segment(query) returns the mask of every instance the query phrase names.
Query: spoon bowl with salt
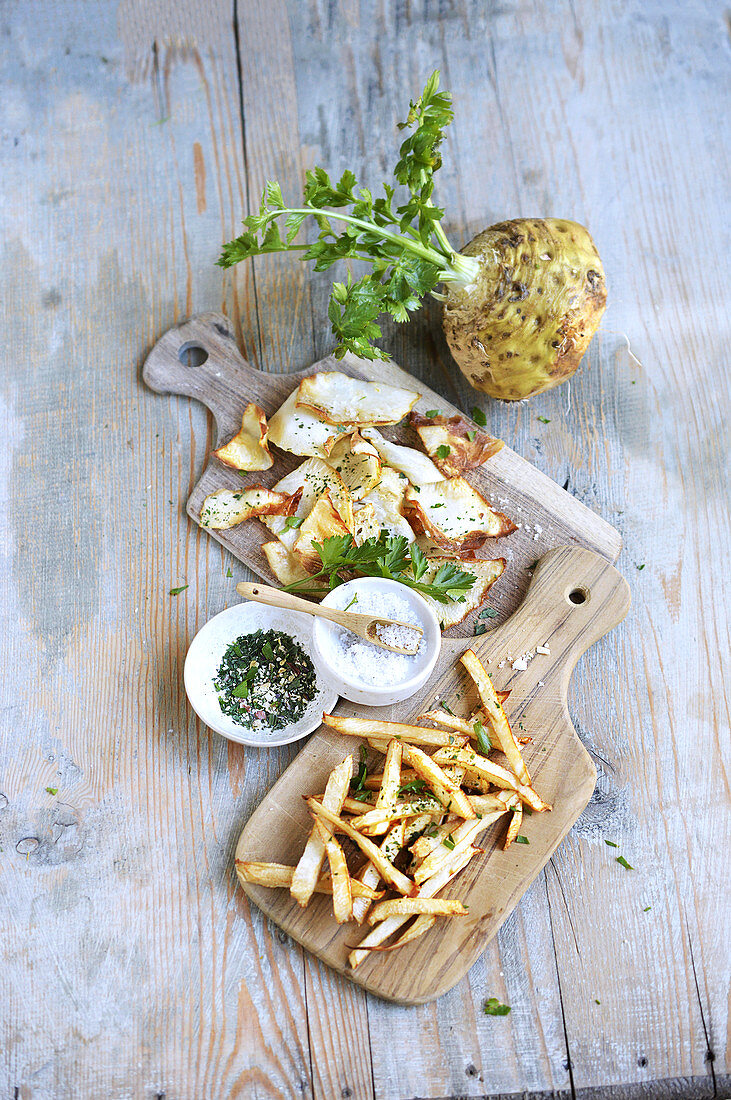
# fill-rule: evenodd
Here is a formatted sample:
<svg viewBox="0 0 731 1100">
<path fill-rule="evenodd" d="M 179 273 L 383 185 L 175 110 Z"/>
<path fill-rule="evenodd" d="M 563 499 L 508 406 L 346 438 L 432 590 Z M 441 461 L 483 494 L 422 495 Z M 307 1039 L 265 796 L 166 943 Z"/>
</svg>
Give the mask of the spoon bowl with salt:
<svg viewBox="0 0 731 1100">
<path fill-rule="evenodd" d="M 281 590 L 257 583 L 242 582 L 237 585 L 237 592 L 247 599 L 283 609 L 301 612 L 330 621 L 348 630 L 367 641 L 379 647 L 403 655 L 414 656 L 418 651 L 423 633 L 423 627 L 377 616 L 324 607 Z"/>
</svg>

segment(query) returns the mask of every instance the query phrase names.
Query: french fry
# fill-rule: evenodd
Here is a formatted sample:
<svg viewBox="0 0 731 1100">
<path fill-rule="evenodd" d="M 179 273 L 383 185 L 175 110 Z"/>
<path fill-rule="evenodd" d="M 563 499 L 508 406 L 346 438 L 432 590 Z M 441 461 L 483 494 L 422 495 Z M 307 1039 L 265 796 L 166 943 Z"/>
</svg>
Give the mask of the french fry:
<svg viewBox="0 0 731 1100">
<path fill-rule="evenodd" d="M 461 661 L 475 682 L 485 710 L 489 718 L 498 746 L 505 755 L 516 776 L 524 786 L 530 786 L 531 779 L 513 732 L 487 672 L 473 651 L 469 649 L 461 656 Z"/>
<path fill-rule="evenodd" d="M 370 931 L 359 945 L 350 952 L 348 958 L 350 967 L 354 969 L 367 958 L 370 951 L 385 941 L 408 921 L 409 917 L 391 917 L 381 922 Z M 450 853 L 453 858 L 449 866 L 445 867 L 419 890 L 418 897 L 433 897 L 451 881 L 470 861 L 476 853 L 476 849 L 469 848 L 457 853 Z"/>
<path fill-rule="evenodd" d="M 443 823 L 435 828 L 434 832 L 430 835 L 419 836 L 409 850 L 416 861 L 420 862 L 443 843 L 444 838 L 448 836 L 456 830 L 460 824 L 459 820 L 455 819 Z"/>
<path fill-rule="evenodd" d="M 276 888 L 290 888 L 295 870 L 295 866 L 267 863 L 248 862 L 236 860 L 236 870 L 240 881 Z M 377 900 L 383 896 L 384 891 L 380 891 L 353 878 L 350 884 L 353 897 L 369 901 Z M 317 880 L 314 893 L 333 894 L 333 882 L 329 876 L 323 876 Z"/>
<path fill-rule="evenodd" d="M 295 870 L 290 890 L 292 895 L 302 907 L 306 906 L 314 890 L 325 856 L 325 846 L 319 834 L 313 827 Z M 348 791 L 353 772 L 353 759 L 349 755 L 332 772 L 327 783 L 322 805 L 329 812 L 336 816 L 340 813 L 343 803 Z"/>
<path fill-rule="evenodd" d="M 417 721 L 428 720 L 442 726 L 465 734 L 474 739 L 474 725 L 481 717 L 480 711 L 467 718 L 461 717 L 442 710 L 432 710 L 417 716 Z M 510 694 L 510 690 L 496 692 L 497 697 L 501 704 L 505 702 Z"/>
<path fill-rule="evenodd" d="M 420 885 L 450 864 L 453 859 L 472 846 L 477 837 L 494 821 L 501 817 L 505 810 L 485 814 L 481 819 L 464 821 L 450 836 L 451 846 L 445 846 L 443 840 L 441 846 L 430 853 L 415 870 L 414 875 L 415 882 Z"/>
<path fill-rule="evenodd" d="M 433 746 L 453 745 L 466 742 L 452 734 L 429 728 L 401 723 L 323 714 L 323 723 L 342 734 L 386 742 L 396 738 L 405 743 Z"/>
<path fill-rule="evenodd" d="M 401 894 L 408 895 L 415 894 L 417 890 L 415 884 L 406 876 L 395 868 L 374 843 L 355 829 L 350 824 L 329 811 L 324 804 L 320 804 L 311 798 L 307 800 L 307 805 L 315 816 L 343 832 L 353 840 L 379 871 L 382 878 Z"/>
<path fill-rule="evenodd" d="M 426 932 L 436 923 L 437 916 L 422 915 L 417 918 L 395 943 L 388 945 L 380 945 L 363 949 L 369 952 L 388 952 L 404 946 L 408 943 L 418 938 Z M 377 929 L 379 925 L 374 926 Z"/>
<path fill-rule="evenodd" d="M 383 773 L 383 778 L 375 806 L 376 810 L 388 810 L 396 805 L 400 781 L 402 754 L 402 747 L 400 742 L 394 739 L 389 742 Z M 376 825 L 373 831 L 376 834 L 385 833 L 388 828 L 388 820 Z"/>
<path fill-rule="evenodd" d="M 522 822 L 523 812 L 521 804 L 513 808 L 504 844 L 503 845 L 503 850 L 507 850 L 518 835 Z"/>
<path fill-rule="evenodd" d="M 467 797 L 458 785 L 428 756 L 417 746 L 406 744 L 403 747 L 403 758 L 423 779 L 446 809 L 458 813 L 466 819 L 476 816 Z M 461 764 L 461 760 L 454 763 Z"/>
<path fill-rule="evenodd" d="M 407 916 L 423 914 L 452 916 L 457 915 L 467 915 L 468 911 L 460 900 L 452 899 L 442 899 L 418 897 L 382 901 L 375 905 L 369 914 L 368 923 L 372 925 L 393 916 Z"/>
<path fill-rule="evenodd" d="M 392 824 L 380 846 L 380 850 L 389 861 L 393 863 L 404 845 L 404 840 L 407 826 L 404 820 Z M 378 887 L 381 881 L 379 870 L 369 861 L 364 866 L 358 876 L 363 884 L 366 884 L 374 889 Z M 359 924 L 363 922 L 370 906 L 366 899 L 355 899 L 353 906 L 353 917 Z"/>
<path fill-rule="evenodd" d="M 360 794 L 366 797 L 361 798 L 355 798 L 348 796 L 344 799 L 341 810 L 349 813 L 360 814 L 375 805 L 376 796 L 374 791 L 361 791 Z M 322 801 L 322 795 L 315 796 L 318 801 Z"/>
<path fill-rule="evenodd" d="M 398 801 L 389 808 L 381 809 L 375 808 L 355 818 L 351 819 L 350 823 L 352 827 L 369 835 L 374 835 L 380 832 L 385 832 L 392 821 L 404 818 L 419 816 L 427 811 L 430 815 L 444 811 L 444 805 L 438 799 L 430 795 L 419 795 L 418 798 Z"/>
<path fill-rule="evenodd" d="M 370 792 L 379 791 L 382 783 L 384 772 L 370 774 L 365 780 L 364 783 L 365 788 Z M 402 767 L 400 778 L 401 783 L 407 783 L 419 778 L 416 772 L 412 769 L 403 769 Z"/>
<path fill-rule="evenodd" d="M 333 891 L 333 912 L 337 923 L 344 923 L 352 919 L 352 895 L 350 887 L 350 879 L 344 853 L 339 843 L 331 834 L 322 821 L 318 819 L 316 825 L 320 838 L 325 846 L 329 864 Z"/>
<path fill-rule="evenodd" d="M 450 750 L 438 750 L 432 758 L 438 765 L 449 763 L 456 763 L 486 779 L 497 787 L 510 789 L 518 793 L 522 801 L 538 812 L 551 809 L 550 805 L 544 802 L 531 787 L 521 784 L 517 777 L 506 769 L 470 749 L 462 748 Z"/>
</svg>

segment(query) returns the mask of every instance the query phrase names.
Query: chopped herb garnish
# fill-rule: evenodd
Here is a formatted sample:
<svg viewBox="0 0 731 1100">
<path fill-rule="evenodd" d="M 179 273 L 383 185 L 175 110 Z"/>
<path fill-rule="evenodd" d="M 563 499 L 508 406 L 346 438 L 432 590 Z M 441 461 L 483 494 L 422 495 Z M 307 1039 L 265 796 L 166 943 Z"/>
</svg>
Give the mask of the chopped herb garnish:
<svg viewBox="0 0 731 1100">
<path fill-rule="evenodd" d="M 652 907 L 650 906 L 643 908 L 643 912 L 647 912 L 651 910 Z"/>
<path fill-rule="evenodd" d="M 492 747 L 491 741 L 483 727 L 482 722 L 478 720 L 474 724 L 473 728 L 481 752 L 486 755 L 491 751 Z"/>
<path fill-rule="evenodd" d="M 481 619 L 486 618 L 496 618 L 498 615 L 498 611 L 492 608 L 487 607 L 480 611 L 477 617 Z"/>
<path fill-rule="evenodd" d="M 356 593 L 344 609 L 344 611 L 348 611 L 358 600 L 358 594 Z"/>
<path fill-rule="evenodd" d="M 601 1005 L 601 1001 L 600 1001 L 597 999 L 595 999 L 595 1003 L 598 1005 Z"/>
<path fill-rule="evenodd" d="M 467 438 L 470 442 L 474 441 L 474 440 L 476 436 L 476 431 L 474 430 L 468 430 L 466 433 Z"/>
<path fill-rule="evenodd" d="M 537 419 L 541 422 L 547 424 L 551 422 L 551 420 L 550 419 L 543 416 L 538 416 Z"/>
<path fill-rule="evenodd" d="M 628 870 L 632 870 L 634 869 L 623 856 L 618 856 L 620 857 L 616 857 L 616 861 L 624 868 Z"/>
<path fill-rule="evenodd" d="M 422 779 L 416 779 L 401 785 L 398 789 L 398 795 L 410 792 L 419 792 L 423 790 L 425 786 L 425 781 Z"/>
<path fill-rule="evenodd" d="M 431 418 L 433 418 L 439 415 L 439 410 L 433 409 L 434 410 L 429 410 L 425 413 L 426 417 Z"/>
<path fill-rule="evenodd" d="M 190 584 L 186 584 L 181 586 L 172 588 L 169 591 L 169 595 L 173 596 L 177 596 L 188 588 Z"/>
<path fill-rule="evenodd" d="M 439 706 L 443 709 L 449 714 L 454 717 L 454 711 L 444 701 L 440 701 Z"/>
<path fill-rule="evenodd" d="M 284 529 L 287 530 L 297 528 L 301 526 L 304 521 L 304 517 L 299 517 L 295 515 L 292 515 L 287 517 L 285 521 L 285 525 Z"/>
<path fill-rule="evenodd" d="M 225 652 L 214 681 L 222 713 L 246 728 L 279 730 L 299 720 L 317 691 L 316 673 L 311 660 L 298 643 L 282 631 L 259 631 L 238 637 Z"/>
<path fill-rule="evenodd" d="M 637 567 L 638 571 L 642 571 L 645 567 L 646 563 L 641 563 L 643 564 L 638 564 Z"/>
<path fill-rule="evenodd" d="M 479 636 L 487 632 L 487 625 L 483 623 L 477 622 L 474 626 L 474 636 Z"/>
<path fill-rule="evenodd" d="M 486 416 L 483 410 L 476 406 L 472 407 L 472 419 L 481 427 L 485 427 L 487 424 Z"/>
<path fill-rule="evenodd" d="M 606 845 L 615 848 L 616 848 L 620 845 L 610 840 L 606 839 L 604 841 Z"/>
<path fill-rule="evenodd" d="M 526 844 L 530 843 L 527 837 L 521 834 L 520 834 L 515 837 L 516 843 Z"/>
<path fill-rule="evenodd" d="M 225 575 L 228 579 L 233 577 L 233 573 L 230 567 L 231 566 L 229 566 Z"/>
<path fill-rule="evenodd" d="M 46 787 L 45 789 L 47 793 L 48 793 L 55 796 L 58 792 L 58 788 Z"/>
<path fill-rule="evenodd" d="M 491 997 L 484 1002 L 483 1010 L 486 1015 L 497 1016 L 505 1016 L 510 1013 L 511 1007 L 498 1001 L 496 997 Z"/>
<path fill-rule="evenodd" d="M 436 454 L 438 458 L 443 459 L 447 458 L 451 451 L 451 446 L 444 444 L 442 444 L 437 447 Z"/>
<path fill-rule="evenodd" d="M 360 761 L 357 776 L 351 780 L 350 787 L 351 791 L 357 792 L 365 789 L 365 783 L 368 775 L 367 764 L 367 750 L 365 746 L 361 744 L 359 753 Z"/>
<path fill-rule="evenodd" d="M 442 843 L 445 846 L 450 850 L 453 850 L 455 847 L 455 841 L 448 835 L 443 838 Z"/>
</svg>

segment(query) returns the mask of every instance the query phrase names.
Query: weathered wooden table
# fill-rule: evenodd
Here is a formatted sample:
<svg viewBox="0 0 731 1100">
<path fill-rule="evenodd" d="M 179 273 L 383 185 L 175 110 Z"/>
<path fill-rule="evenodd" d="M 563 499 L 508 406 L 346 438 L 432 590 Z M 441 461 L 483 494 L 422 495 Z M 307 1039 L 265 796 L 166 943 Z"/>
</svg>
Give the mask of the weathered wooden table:
<svg viewBox="0 0 731 1100">
<path fill-rule="evenodd" d="M 729 347 L 727 255 L 728 32 L 719 4 L 652 0 L 342 3 L 233 0 L 97 3 L 7 0 L 0 8 L 0 117 L 2 333 L 2 759 L 0 763 L 0 1091 L 19 1098 L 391 1098 L 460 1096 L 725 1097 L 728 965 L 727 689 L 728 499 L 723 495 L 729 406 L 720 357 Z M 185 702 L 181 669 L 188 641 L 205 620 L 231 602 L 244 570 L 186 520 L 182 506 L 205 460 L 211 428 L 201 407 L 145 391 L 138 370 L 147 349 L 168 326 L 194 311 L 222 308 L 235 321 L 245 355 L 266 371 L 295 371 L 332 346 L 324 313 L 329 280 L 279 256 L 224 274 L 213 262 L 270 176 L 295 197 L 306 166 L 349 167 L 376 186 L 394 163 L 397 122 L 433 67 L 440 67 L 457 106 L 438 185 L 450 233 L 461 243 L 491 221 L 524 214 L 569 216 L 589 225 L 606 264 L 611 305 L 581 372 L 570 385 L 514 407 L 481 400 L 493 431 L 620 528 L 626 545 L 619 562 L 634 591 L 632 616 L 583 659 L 572 689 L 573 716 L 601 772 L 596 796 L 573 832 L 466 980 L 436 1003 L 411 1010 L 380 1002 L 325 969 L 251 911 L 232 877 L 232 847 L 248 814 L 297 750 L 244 751 L 202 728 Z M 466 408 L 476 400 L 449 360 L 432 309 L 385 338 L 397 361 Z M 512 1005 L 505 1019 L 482 1014 L 488 995 Z M 616 842 L 635 870 L 623 871 L 605 840 Z"/>
</svg>

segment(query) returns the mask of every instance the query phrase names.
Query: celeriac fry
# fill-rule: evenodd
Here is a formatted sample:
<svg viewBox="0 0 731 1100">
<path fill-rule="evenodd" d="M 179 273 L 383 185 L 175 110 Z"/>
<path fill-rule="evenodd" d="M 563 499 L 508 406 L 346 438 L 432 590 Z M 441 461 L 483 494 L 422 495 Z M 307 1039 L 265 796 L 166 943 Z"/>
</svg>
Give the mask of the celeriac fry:
<svg viewBox="0 0 731 1100">
<path fill-rule="evenodd" d="M 412 744 L 440 746 L 457 744 L 461 739 L 439 730 L 396 722 L 380 721 L 350 717 L 345 717 L 323 714 L 323 723 L 342 734 L 387 742 L 394 738 Z"/>
<path fill-rule="evenodd" d="M 402 755 L 402 747 L 400 742 L 394 739 L 389 742 L 383 773 L 383 777 L 380 790 L 375 805 L 376 810 L 388 810 L 395 806 L 399 790 Z M 388 819 L 376 825 L 373 830 L 374 834 L 386 833 L 388 826 Z"/>
<path fill-rule="evenodd" d="M 417 863 L 422 861 L 434 850 L 442 844 L 445 837 L 451 835 L 459 826 L 461 822 L 457 819 L 453 819 L 442 823 L 429 835 L 424 835 L 419 837 L 410 848 L 411 853 Z"/>
<path fill-rule="evenodd" d="M 467 734 L 470 738 L 475 739 L 474 725 L 481 717 L 480 711 L 468 718 L 461 717 L 442 710 L 431 710 L 417 716 L 417 721 L 428 720 L 449 729 Z M 501 705 L 508 697 L 511 691 L 495 691 Z"/>
<path fill-rule="evenodd" d="M 483 815 L 498 810 L 504 810 L 509 808 L 510 806 L 519 804 L 520 800 L 517 794 L 513 791 L 499 791 L 494 793 L 469 795 L 468 796 L 475 812 Z"/>
<path fill-rule="evenodd" d="M 240 881 L 276 888 L 290 888 L 295 867 L 281 864 L 257 862 L 249 862 L 236 860 L 236 870 Z M 384 891 L 380 891 L 355 879 L 351 879 L 351 892 L 354 898 L 359 898 L 365 901 L 376 900 L 383 896 Z M 317 880 L 314 893 L 333 894 L 333 884 L 330 876 L 323 876 Z"/>
<path fill-rule="evenodd" d="M 485 815 L 480 819 L 463 822 L 450 836 L 451 846 L 446 846 L 443 840 L 441 845 L 427 856 L 416 869 L 414 873 L 414 881 L 420 885 L 437 873 L 457 855 L 471 846 L 481 832 L 496 820 L 500 818 L 505 810 Z"/>
<path fill-rule="evenodd" d="M 364 782 L 365 789 L 371 793 L 379 790 L 383 779 L 383 772 L 370 774 Z M 416 772 L 412 769 L 402 769 L 400 776 L 401 783 L 407 783 L 419 778 Z"/>
<path fill-rule="evenodd" d="M 463 788 L 468 791 L 481 794 L 488 794 L 493 786 L 489 780 L 465 768 L 462 784 Z M 440 766 L 445 767 L 445 765 Z"/>
<path fill-rule="evenodd" d="M 367 737 L 366 739 L 369 746 L 376 751 L 382 753 L 385 757 L 388 747 L 388 741 L 376 738 Z"/>
<path fill-rule="evenodd" d="M 401 894 L 410 895 L 417 893 L 416 887 L 412 881 L 395 868 L 374 843 L 360 833 L 348 823 L 329 811 L 325 806 L 318 803 L 311 798 L 306 800 L 308 806 L 314 815 L 343 832 L 353 840 L 379 871 L 382 878 Z"/>
<path fill-rule="evenodd" d="M 491 724 L 498 746 L 505 755 L 516 776 L 523 785 L 530 786 L 531 780 L 517 742 L 495 690 L 490 677 L 472 649 L 468 649 L 460 659 L 474 681 Z"/>
<path fill-rule="evenodd" d="M 368 955 L 371 949 L 383 943 L 404 924 L 408 922 L 409 917 L 392 917 L 380 923 L 370 931 L 359 945 L 351 951 L 348 957 L 351 968 L 355 969 Z M 467 849 L 458 853 L 450 853 L 451 859 L 450 864 L 424 884 L 417 894 L 421 897 L 433 897 L 453 879 L 470 861 L 476 853 L 476 849 Z"/>
<path fill-rule="evenodd" d="M 418 938 L 426 932 L 436 923 L 437 917 L 428 915 L 420 915 L 394 944 L 374 946 L 364 949 L 370 952 L 388 952 L 404 946 L 408 943 Z"/>
<path fill-rule="evenodd" d="M 433 759 L 416 746 L 405 744 L 403 748 L 403 759 L 416 770 L 446 809 L 458 813 L 463 817 L 467 819 L 474 817 L 475 813 L 461 787 L 449 778 Z"/>
<path fill-rule="evenodd" d="M 314 890 L 325 855 L 325 847 L 318 833 L 313 827 L 294 873 L 290 892 L 300 906 L 305 907 Z M 353 772 L 353 758 L 348 756 L 333 770 L 328 780 L 323 798 L 323 808 L 337 816 L 341 811 L 342 805 L 348 791 Z"/>
<path fill-rule="evenodd" d="M 394 899 L 380 902 L 372 908 L 368 918 L 368 924 L 373 925 L 392 916 L 425 914 L 450 916 L 459 915 L 467 915 L 468 911 L 460 900 L 452 899 L 443 899 L 416 897 L 412 898 Z"/>
<path fill-rule="evenodd" d="M 325 846 L 329 864 L 333 891 L 333 910 L 336 923 L 344 923 L 352 918 L 352 896 L 350 886 L 350 878 L 343 850 L 338 842 L 331 834 L 322 821 L 317 820 L 316 825 L 319 835 Z"/>
<path fill-rule="evenodd" d="M 550 805 L 544 802 L 531 787 L 521 784 L 514 774 L 483 756 L 476 753 L 470 748 L 437 750 L 432 759 L 438 764 L 458 763 L 468 771 L 474 772 L 486 779 L 497 787 L 510 789 L 518 793 L 522 801 L 538 812 L 551 809 Z"/>
<path fill-rule="evenodd" d="M 522 822 L 523 812 L 521 804 L 512 809 L 511 818 L 503 846 L 503 850 L 507 850 L 518 835 Z"/>
<path fill-rule="evenodd" d="M 414 799 L 404 800 L 397 802 L 389 808 L 380 810 L 376 808 L 350 820 L 352 827 L 369 835 L 386 831 L 393 820 L 421 815 L 426 812 L 432 814 L 443 812 L 445 806 L 438 799 L 429 794 L 423 794 Z M 385 825 L 385 829 L 378 829 L 381 825 Z"/>
<path fill-rule="evenodd" d="M 403 820 L 391 825 L 379 848 L 383 854 L 390 862 L 394 862 L 404 844 L 406 824 Z M 381 879 L 379 871 L 372 863 L 368 861 L 360 871 L 358 876 L 363 883 L 375 889 L 379 886 Z M 359 924 L 363 922 L 370 906 L 364 899 L 355 899 L 353 906 L 353 917 Z"/>
<path fill-rule="evenodd" d="M 360 791 L 359 794 L 368 797 L 356 798 L 349 796 L 344 799 L 341 809 L 346 812 L 359 814 L 374 806 L 376 797 L 374 791 Z M 322 795 L 316 795 L 317 801 L 322 801 Z"/>
</svg>

